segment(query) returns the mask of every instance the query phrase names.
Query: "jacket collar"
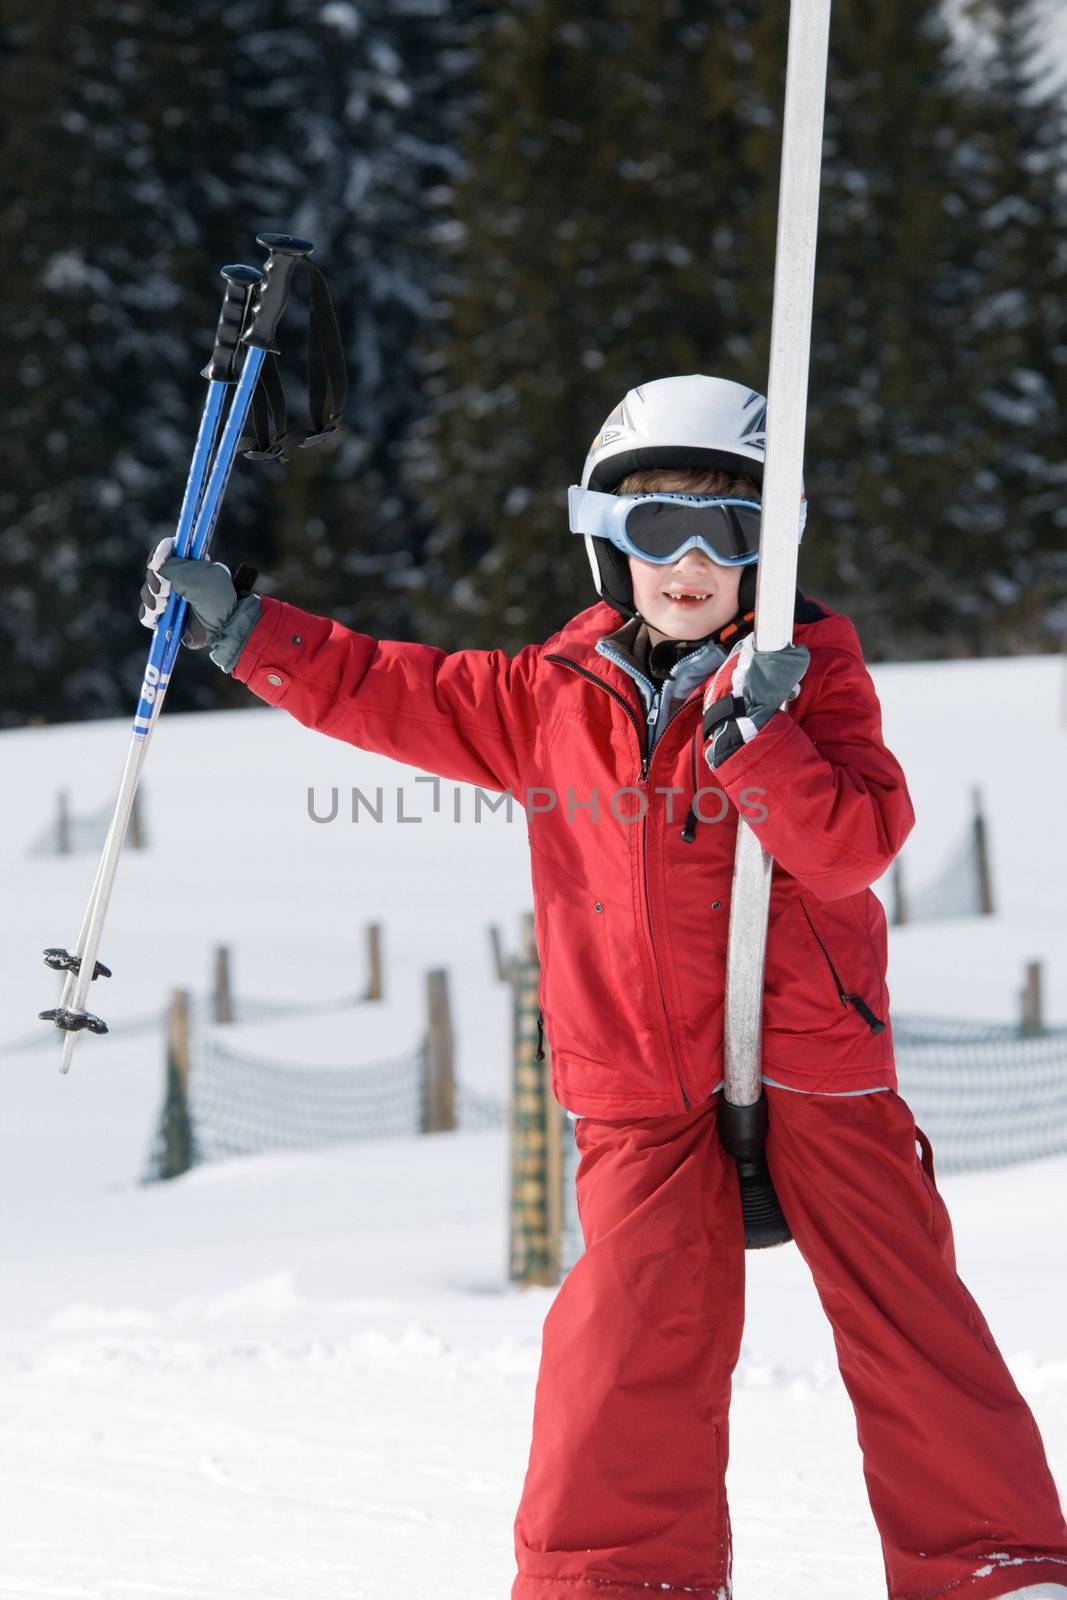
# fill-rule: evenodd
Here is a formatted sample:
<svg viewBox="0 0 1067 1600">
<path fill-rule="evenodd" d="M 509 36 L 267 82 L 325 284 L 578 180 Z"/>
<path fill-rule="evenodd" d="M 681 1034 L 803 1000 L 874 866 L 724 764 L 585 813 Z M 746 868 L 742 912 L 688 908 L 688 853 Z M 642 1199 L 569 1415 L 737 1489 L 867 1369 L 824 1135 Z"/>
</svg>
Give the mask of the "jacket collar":
<svg viewBox="0 0 1067 1600">
<path fill-rule="evenodd" d="M 561 655 L 590 670 L 602 670 L 607 663 L 595 648 L 600 639 L 623 632 L 626 620 L 620 612 L 604 602 L 597 602 L 571 618 L 541 646 L 543 656 Z M 834 648 L 862 659 L 862 651 L 851 620 L 843 614 L 834 612 L 818 602 L 800 595 L 798 590 L 794 624 L 794 640 L 823 648 Z"/>
<path fill-rule="evenodd" d="M 722 663 L 728 653 L 713 640 L 708 640 L 692 649 L 679 653 L 667 673 L 657 681 L 649 667 L 650 644 L 647 626 L 640 617 L 627 621 L 619 628 L 597 640 L 595 646 L 596 653 L 619 667 L 639 685 L 647 706 L 660 689 L 669 701 L 684 699 Z M 654 647 L 669 655 L 664 643 Z"/>
</svg>

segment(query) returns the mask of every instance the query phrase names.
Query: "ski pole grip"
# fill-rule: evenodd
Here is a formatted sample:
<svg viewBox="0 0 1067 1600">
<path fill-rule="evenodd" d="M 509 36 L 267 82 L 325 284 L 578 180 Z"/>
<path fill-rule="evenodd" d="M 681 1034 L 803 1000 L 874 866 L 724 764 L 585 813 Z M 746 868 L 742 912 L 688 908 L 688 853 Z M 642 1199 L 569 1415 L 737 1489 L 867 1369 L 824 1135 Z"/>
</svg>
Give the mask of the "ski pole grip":
<svg viewBox="0 0 1067 1600">
<path fill-rule="evenodd" d="M 282 234 L 267 233 L 257 236 L 257 242 L 269 251 L 262 278 L 254 297 L 251 312 L 251 328 L 241 337 L 246 345 L 278 354 L 274 341 L 288 298 L 294 273 L 300 261 L 311 254 L 314 248 L 310 241 Z"/>
<path fill-rule="evenodd" d="M 235 360 L 253 291 L 263 276 L 258 268 L 237 264 L 224 266 L 220 271 L 226 285 L 212 356 L 201 375 L 211 380 L 230 384 L 235 382 Z"/>
</svg>

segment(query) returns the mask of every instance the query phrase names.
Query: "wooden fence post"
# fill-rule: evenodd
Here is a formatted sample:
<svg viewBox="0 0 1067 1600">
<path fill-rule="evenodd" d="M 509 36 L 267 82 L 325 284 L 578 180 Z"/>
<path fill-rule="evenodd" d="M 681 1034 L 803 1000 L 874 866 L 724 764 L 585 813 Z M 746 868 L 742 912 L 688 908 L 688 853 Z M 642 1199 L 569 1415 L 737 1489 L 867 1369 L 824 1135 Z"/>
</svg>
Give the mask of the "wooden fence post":
<svg viewBox="0 0 1067 1600">
<path fill-rule="evenodd" d="M 454 1037 L 451 1018 L 447 970 L 435 969 L 428 972 L 426 977 L 428 1023 L 424 1056 L 423 1119 L 422 1132 L 427 1133 L 453 1131 L 455 1123 Z"/>
<path fill-rule="evenodd" d="M 379 923 L 370 923 L 366 929 L 367 951 L 367 983 L 363 998 L 368 1001 L 383 999 L 383 985 L 381 928 Z"/>
<path fill-rule="evenodd" d="M 992 915 L 994 911 L 989 855 L 988 836 L 979 787 L 972 787 L 972 803 L 974 811 L 973 827 L 980 914 Z"/>
<path fill-rule="evenodd" d="M 1021 1013 L 1020 1032 L 1023 1037 L 1039 1037 L 1044 1030 L 1042 987 L 1042 963 L 1038 961 L 1029 961 L 1025 968 L 1024 985 L 1020 992 L 1020 1005 Z"/>
<path fill-rule="evenodd" d="M 70 854 L 72 849 L 71 828 L 71 822 L 68 791 L 62 790 L 57 793 L 57 821 L 56 850 L 57 854 L 64 855 Z"/>
<path fill-rule="evenodd" d="M 902 858 L 899 854 L 893 861 L 891 882 L 893 895 L 892 910 L 892 926 L 904 926 L 908 921 L 908 912 L 904 881 Z"/>
<path fill-rule="evenodd" d="M 219 1024 L 232 1024 L 234 1020 L 234 1008 L 233 1004 L 229 946 L 220 945 L 216 947 L 214 961 L 213 1010 L 214 1021 Z"/>
<path fill-rule="evenodd" d="M 166 1091 L 158 1138 L 157 1176 L 162 1179 L 174 1178 L 189 1170 L 193 1164 L 193 1134 L 188 1105 L 190 1058 L 190 997 L 188 991 L 177 990 L 172 993 L 166 1016 Z"/>
<path fill-rule="evenodd" d="M 531 915 L 522 918 L 519 949 L 513 963 L 513 1079 L 510 1124 L 510 1171 L 511 1177 L 509 1275 L 512 1282 L 555 1286 L 560 1276 L 563 1199 L 562 1147 L 563 1115 L 549 1088 L 549 1052 L 542 1046 L 542 1059 L 538 1059 L 539 1031 L 537 994 L 540 971 Z"/>
<path fill-rule="evenodd" d="M 512 961 L 505 953 L 500 927 L 494 923 L 488 926 L 488 933 L 491 951 L 493 970 L 498 981 L 507 982 L 511 980 Z"/>
</svg>

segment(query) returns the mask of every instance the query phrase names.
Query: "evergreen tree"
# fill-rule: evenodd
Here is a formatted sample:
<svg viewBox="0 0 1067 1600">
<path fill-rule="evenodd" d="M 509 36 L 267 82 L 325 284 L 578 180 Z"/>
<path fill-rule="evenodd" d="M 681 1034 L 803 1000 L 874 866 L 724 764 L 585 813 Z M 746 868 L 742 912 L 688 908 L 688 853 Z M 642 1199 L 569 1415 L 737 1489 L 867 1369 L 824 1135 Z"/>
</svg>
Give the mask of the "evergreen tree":
<svg viewBox="0 0 1067 1600">
<path fill-rule="evenodd" d="M 565 486 L 577 477 L 585 443 L 630 384 L 675 372 L 716 372 L 761 386 L 766 382 L 785 48 L 784 12 L 752 3 L 703 8 L 677 0 L 577 7 L 571 0 L 524 0 L 498 19 L 484 52 L 477 152 L 457 197 L 455 280 L 433 369 L 434 409 L 412 452 L 412 472 L 433 517 L 424 623 L 439 642 L 517 645 L 550 632 L 592 596 L 580 543 L 566 533 Z M 937 0 L 891 0 L 874 10 L 860 0 L 836 0 L 833 19 L 813 355 L 807 475 L 812 512 L 800 567 L 807 591 L 854 616 L 870 654 L 893 657 L 971 652 L 1009 643 L 979 568 L 974 488 L 989 438 L 975 405 L 976 320 L 990 269 L 973 187 L 988 100 L 961 69 Z M 1018 301 L 1031 341 L 1047 345 L 1053 309 L 1043 295 Z M 1005 193 L 1017 181 L 1005 159 Z"/>
<path fill-rule="evenodd" d="M 1067 412 L 1067 199 L 1064 186 L 1065 115 L 1062 91 L 1051 86 L 1042 65 L 1048 23 L 1034 0 L 976 0 L 969 10 L 986 37 L 978 125 L 970 146 L 969 199 L 978 234 L 974 263 L 976 291 L 969 343 L 970 367 L 966 396 L 974 433 L 974 473 L 961 526 L 976 538 L 971 563 L 983 616 L 993 616 L 992 630 L 1001 647 L 1025 652 L 1060 648 L 1067 628 L 1067 447 L 1062 420 Z"/>
<path fill-rule="evenodd" d="M 499 14 L 486 41 L 479 79 L 481 95 L 465 180 L 457 193 L 454 287 L 430 369 L 435 407 L 412 452 L 412 472 L 433 517 L 423 621 L 438 642 L 517 645 L 550 632 L 592 596 L 584 548 L 566 529 L 566 485 L 577 480 L 588 441 L 629 386 L 673 372 L 712 371 L 762 378 L 756 350 L 762 330 L 751 304 L 769 310 L 776 153 L 773 126 L 776 111 L 764 86 L 784 63 L 784 13 L 771 19 L 755 0 L 709 8 L 689 0 L 618 0 L 579 6 L 572 0 L 524 0 Z"/>
<path fill-rule="evenodd" d="M 4 720 L 124 713 L 132 706 L 147 643 L 134 614 L 146 550 L 173 528 L 204 390 L 198 373 L 210 347 L 221 287 L 214 269 L 229 259 L 262 259 L 254 235 L 264 228 L 308 234 L 331 279 L 351 360 L 350 431 L 339 447 L 298 454 L 288 472 L 241 463 L 231 484 L 216 546 L 222 556 L 254 559 L 286 598 L 388 631 L 407 625 L 407 593 L 424 528 L 402 474 L 398 448 L 423 403 L 412 343 L 429 314 L 441 266 L 433 231 L 446 204 L 466 98 L 466 34 L 477 0 L 372 0 L 358 9 L 344 0 L 241 0 L 228 7 L 153 8 L 140 0 L 90 0 L 74 12 L 52 0 L 16 0 L 2 34 L 0 136 L 10 191 L 0 309 L 10 341 L 0 394 L 13 427 L 0 513 L 0 581 L 8 601 L 0 638 L 10 663 Z M 185 663 L 170 692 L 177 706 L 217 704 L 229 680 Z M 288 374 L 292 392 L 304 380 L 299 360 Z"/>
<path fill-rule="evenodd" d="M 868 651 L 889 658 L 968 652 L 977 645 L 973 573 L 959 560 L 967 545 L 961 510 L 970 496 L 968 451 L 972 433 L 966 387 L 976 282 L 977 228 L 965 191 L 976 107 L 939 4 L 895 4 L 872 9 L 861 0 L 837 0 L 832 20 L 807 455 L 812 514 L 800 571 L 806 589 L 852 616 Z"/>
</svg>

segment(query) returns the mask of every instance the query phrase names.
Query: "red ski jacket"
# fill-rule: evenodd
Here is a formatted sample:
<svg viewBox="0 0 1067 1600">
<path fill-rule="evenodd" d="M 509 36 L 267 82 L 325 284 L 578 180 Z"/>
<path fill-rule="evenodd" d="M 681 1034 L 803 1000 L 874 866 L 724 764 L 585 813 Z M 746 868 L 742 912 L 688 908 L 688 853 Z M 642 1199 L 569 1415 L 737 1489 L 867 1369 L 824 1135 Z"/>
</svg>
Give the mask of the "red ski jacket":
<svg viewBox="0 0 1067 1600">
<path fill-rule="evenodd" d="M 693 741 L 702 709 L 699 689 L 679 706 L 648 757 L 645 711 L 632 678 L 594 648 L 623 618 L 603 602 L 583 611 L 544 644 L 526 646 L 516 655 L 377 640 L 268 598 L 233 673 L 259 697 L 323 733 L 453 780 L 511 793 L 527 812 L 544 1017 L 556 1097 L 569 1110 L 611 1120 L 674 1114 L 705 1100 L 721 1084 L 725 956 L 738 814 L 745 816 L 774 862 L 765 967 L 763 1025 L 763 1075 L 790 1088 L 837 1093 L 895 1085 L 886 975 L 887 934 L 884 910 L 869 886 L 884 874 L 913 826 L 914 815 L 901 767 L 883 744 L 879 703 L 852 622 L 809 601 L 793 635 L 812 656 L 797 697 L 712 775 Z M 701 793 L 694 841 L 681 837 L 697 772 Z"/>
</svg>

